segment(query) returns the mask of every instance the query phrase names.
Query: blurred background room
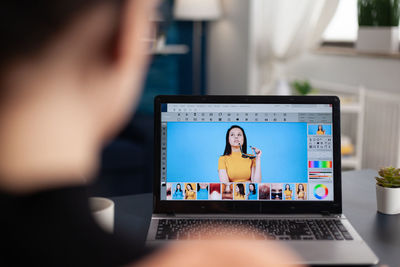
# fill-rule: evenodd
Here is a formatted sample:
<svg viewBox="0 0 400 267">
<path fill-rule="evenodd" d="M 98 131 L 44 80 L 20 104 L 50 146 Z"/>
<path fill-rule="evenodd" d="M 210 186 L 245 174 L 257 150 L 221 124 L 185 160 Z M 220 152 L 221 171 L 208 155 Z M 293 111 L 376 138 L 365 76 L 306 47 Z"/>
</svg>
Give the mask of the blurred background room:
<svg viewBox="0 0 400 267">
<path fill-rule="evenodd" d="M 119 136 L 104 148 L 102 155 L 102 168 L 93 187 L 94 195 L 115 196 L 151 192 L 153 175 L 153 97 L 160 94 L 283 95 L 331 94 L 341 97 L 342 127 L 342 166 L 344 170 L 367 168 L 377 169 L 383 166 L 400 166 L 400 101 L 399 0 L 176 0 L 163 0 L 162 15 L 150 19 L 162 24 L 161 32 L 155 33 L 151 51 L 152 59 L 139 109 Z"/>
</svg>

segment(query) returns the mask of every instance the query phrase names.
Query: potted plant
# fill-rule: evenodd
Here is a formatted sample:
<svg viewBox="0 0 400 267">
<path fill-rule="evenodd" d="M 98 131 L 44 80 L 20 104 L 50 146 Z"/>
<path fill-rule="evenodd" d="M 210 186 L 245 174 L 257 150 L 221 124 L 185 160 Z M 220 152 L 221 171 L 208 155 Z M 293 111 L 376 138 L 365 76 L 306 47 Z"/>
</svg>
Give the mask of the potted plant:
<svg viewBox="0 0 400 267">
<path fill-rule="evenodd" d="M 358 32 L 358 36 L 356 44 L 356 49 L 364 52 L 387 53 L 395 53 L 399 51 L 399 28 L 400 0 L 358 0 L 358 21 L 359 27 Z"/>
<path fill-rule="evenodd" d="M 296 80 L 292 82 L 291 85 L 293 89 L 295 94 L 300 95 L 308 95 L 308 94 L 316 92 L 316 91 L 312 86 L 309 81 L 305 80 L 304 81 L 298 80 Z"/>
<path fill-rule="evenodd" d="M 377 207 L 378 211 L 382 213 L 389 214 L 396 214 L 400 213 L 400 168 L 388 167 L 380 169 L 378 173 L 379 173 L 380 177 L 375 177 L 376 181 L 377 181 L 376 185 Z"/>
</svg>

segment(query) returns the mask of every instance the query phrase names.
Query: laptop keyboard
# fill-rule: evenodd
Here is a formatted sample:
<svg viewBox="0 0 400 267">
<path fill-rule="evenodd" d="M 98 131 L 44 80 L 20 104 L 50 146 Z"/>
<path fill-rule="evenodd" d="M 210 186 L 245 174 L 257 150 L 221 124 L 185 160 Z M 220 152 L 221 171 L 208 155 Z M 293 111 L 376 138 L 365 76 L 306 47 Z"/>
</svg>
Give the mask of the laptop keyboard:
<svg viewBox="0 0 400 267">
<path fill-rule="evenodd" d="M 241 238 L 280 240 L 354 240 L 339 219 L 306 219 L 302 220 L 284 219 L 270 219 L 250 220 L 228 219 L 161 219 L 159 222 L 156 235 L 156 240 L 164 240 L 168 239 L 172 240 L 199 239 L 210 237 L 214 238 L 223 237 L 226 233 L 223 231 L 228 231 L 232 234 Z M 219 229 L 218 226 L 224 226 Z"/>
</svg>

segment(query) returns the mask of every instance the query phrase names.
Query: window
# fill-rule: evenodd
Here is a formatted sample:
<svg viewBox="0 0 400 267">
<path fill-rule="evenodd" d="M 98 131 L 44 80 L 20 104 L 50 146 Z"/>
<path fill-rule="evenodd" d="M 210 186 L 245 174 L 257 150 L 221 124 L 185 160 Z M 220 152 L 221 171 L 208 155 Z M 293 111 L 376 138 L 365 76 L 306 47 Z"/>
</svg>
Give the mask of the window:
<svg viewBox="0 0 400 267">
<path fill-rule="evenodd" d="M 357 8 L 357 0 L 340 0 L 335 14 L 332 19 L 330 23 L 326 29 L 322 37 L 324 42 L 350 42 L 354 43 L 357 38 L 358 25 Z"/>
</svg>

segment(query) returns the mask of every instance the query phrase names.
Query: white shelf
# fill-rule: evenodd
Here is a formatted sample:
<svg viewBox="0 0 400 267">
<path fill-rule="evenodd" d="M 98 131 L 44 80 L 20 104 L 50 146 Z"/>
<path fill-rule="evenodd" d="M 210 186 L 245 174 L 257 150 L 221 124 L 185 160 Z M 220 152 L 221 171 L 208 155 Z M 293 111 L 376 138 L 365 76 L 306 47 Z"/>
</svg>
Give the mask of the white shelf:
<svg viewBox="0 0 400 267">
<path fill-rule="evenodd" d="M 358 157 L 352 156 L 342 156 L 342 169 L 343 167 L 346 168 L 356 168 L 356 167 L 358 163 Z"/>
<path fill-rule="evenodd" d="M 341 108 L 341 112 L 348 113 L 357 113 L 361 112 L 362 108 L 359 103 L 344 103 L 346 104 L 342 104 Z"/>
<path fill-rule="evenodd" d="M 155 48 L 152 52 L 152 54 L 159 55 L 179 54 L 184 54 L 188 53 L 189 49 L 187 45 L 166 45 L 161 47 Z"/>
</svg>

